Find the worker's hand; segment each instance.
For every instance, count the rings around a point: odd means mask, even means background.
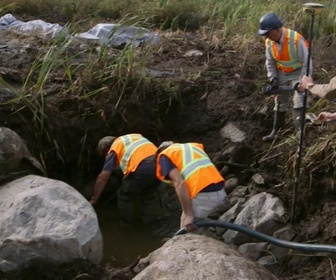
[[[314,83],[312,78],[308,76],[304,75],[301,80],[299,87],[299,91],[309,90],[313,85],[314,87]]]
[[[194,220],[194,216],[192,215],[188,215],[184,214],[183,224],[182,226],[189,232],[193,231],[194,230],[198,228],[193,224]]]
[[[332,122],[336,121],[336,113],[325,112],[321,112],[318,116],[317,118],[321,121],[328,122]]]
[[[271,84],[271,88],[274,89],[278,89],[279,87],[279,82],[277,77],[276,77],[272,79]]]
[[[92,204],[90,205],[95,205],[98,201],[99,200],[93,197],[95,196],[92,196],[89,202]]]

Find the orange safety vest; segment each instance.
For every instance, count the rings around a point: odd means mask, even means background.
[[[284,34],[284,41],[281,46],[281,50],[279,54],[279,52],[275,42],[267,38],[265,41],[266,48],[270,49],[272,56],[276,62],[276,66],[280,71],[288,73],[288,72],[292,72],[297,69],[303,66],[303,62],[300,59],[298,55],[298,48],[299,42],[303,37],[302,35],[290,29],[283,27],[282,31]],[[309,43],[305,40],[306,47],[308,47]]]
[[[157,177],[162,181],[166,181],[162,174],[161,168],[159,162],[161,156],[164,155],[171,160],[178,170],[183,178],[188,189],[190,198],[192,199],[203,189],[211,184],[219,183],[220,182],[224,182],[224,178],[220,174],[217,169],[211,161],[208,156],[204,151],[202,144],[197,143],[177,144],[177,143],[171,145],[160,153],[157,158],[156,171]]]
[[[107,155],[111,153],[112,151],[115,152],[117,160],[116,164],[117,168],[119,165],[122,171],[123,171],[124,175],[128,175],[129,173],[134,172],[137,168],[141,161],[150,156],[155,155],[157,148],[155,145],[145,138],[140,134],[128,134],[117,138],[112,144],[109,151],[108,151]]]

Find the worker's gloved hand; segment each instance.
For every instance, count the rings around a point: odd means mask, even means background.
[[[279,87],[279,82],[277,77],[276,77],[272,79],[271,84],[271,88],[274,89],[278,89]]]

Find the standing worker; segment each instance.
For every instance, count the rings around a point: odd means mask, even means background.
[[[128,223],[133,223],[135,216],[135,201],[140,197],[143,204],[143,222],[147,224],[155,221],[155,210],[159,204],[157,195],[160,182],[156,177],[155,154],[157,150],[156,146],[140,134],[129,134],[119,137],[107,136],[101,139],[98,144],[97,151],[100,156],[106,155],[104,166],[101,172],[98,176],[95,183],[93,195],[90,201],[91,204],[96,204],[108,181],[113,170],[120,168],[124,174],[124,178],[121,186],[118,190],[118,205],[122,219]]]
[[[265,64],[268,78],[271,82],[272,88],[276,89],[282,86],[290,86],[294,88],[299,82],[302,76],[306,74],[309,51],[307,42],[302,35],[293,30],[283,27],[283,23],[275,13],[267,13],[260,19],[259,26],[259,35],[265,36],[266,60]],[[281,127],[285,124],[287,110],[291,92],[286,91],[278,93],[274,101],[279,103],[274,107],[275,113],[272,131],[269,135],[263,137],[263,141],[272,141]],[[295,129],[299,130],[301,122],[301,111],[304,106],[303,101],[303,95],[295,91],[293,98],[293,112]],[[310,69],[312,69],[312,64],[310,64]]]
[[[188,143],[182,144],[166,141],[161,144],[157,152],[157,157],[156,161],[157,165],[156,170],[157,176],[161,181],[170,180],[174,187],[182,208],[181,227],[186,227],[187,231],[191,231],[195,229],[193,222],[202,219],[206,219],[211,212],[218,206],[223,203],[226,193],[224,189],[224,179],[220,174],[205,152],[202,144],[196,143]]]

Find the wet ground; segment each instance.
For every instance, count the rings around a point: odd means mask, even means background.
[[[155,235],[155,227],[146,226],[139,222],[133,225],[129,225],[121,222],[117,207],[115,206],[104,206],[102,207],[97,207],[96,210],[98,217],[100,227],[102,232],[104,244],[104,253],[102,263],[108,263],[115,267],[126,267],[137,261],[140,257],[144,257],[161,246],[162,244],[162,237]]]

